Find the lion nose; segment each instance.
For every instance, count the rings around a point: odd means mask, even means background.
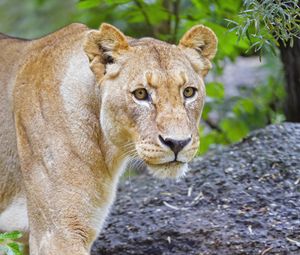
[[[191,138],[186,139],[182,140],[177,140],[170,138],[164,138],[160,135],[159,134],[159,139],[161,142],[163,144],[167,146],[174,152],[176,157],[177,157],[177,155],[191,140]]]

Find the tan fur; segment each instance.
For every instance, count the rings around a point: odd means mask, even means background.
[[[30,230],[30,253],[34,255],[41,254],[66,254],[78,255],[89,254],[90,247],[99,232],[115,196],[116,185],[128,159],[138,157],[144,160],[153,174],[161,178],[182,176],[187,171],[187,164],[195,154],[199,145],[198,126],[204,102],[205,92],[203,76],[210,67],[210,61],[216,50],[216,38],[212,31],[202,26],[192,28],[182,39],[179,46],[172,45],[150,38],[134,39],[127,37],[114,27],[103,23],[99,30],[91,30],[80,24],[73,24],[41,39],[30,41],[20,40],[0,34],[0,226],[2,231],[10,230],[15,227],[28,232],[26,209],[28,213]],[[159,140],[158,136],[180,140],[192,137],[191,141],[178,153],[177,162],[172,162],[175,154]],[[151,101],[142,102],[135,99],[132,93],[136,88],[146,88],[151,95]],[[24,212],[23,219],[18,221],[18,225],[12,227],[13,222],[1,222],[9,214],[15,214],[18,218],[20,212]],[[189,86],[195,87],[198,91],[194,98],[186,100],[183,97],[183,89]],[[195,41],[199,42],[201,37],[201,51]]]

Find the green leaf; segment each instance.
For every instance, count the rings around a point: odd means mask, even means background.
[[[237,114],[237,115],[241,115],[243,113],[254,113],[255,109],[255,105],[253,99],[251,98],[243,98],[238,100],[233,107],[233,112]]]
[[[13,232],[0,233],[0,239],[13,239],[11,240],[17,239],[21,237],[22,237],[22,233],[18,231],[11,231]]]
[[[77,2],[77,7],[80,9],[87,9],[98,6],[99,5],[101,0],[86,0],[82,1],[81,0],[78,4]]]
[[[240,1],[234,0],[228,0],[224,1],[219,1],[219,3],[218,3],[222,9],[229,10],[233,12],[235,12],[239,11],[240,7]]]
[[[210,149],[211,149],[218,144],[219,145],[224,145],[228,144],[225,135],[215,130],[213,130],[208,133],[200,136],[200,146],[198,150],[198,155],[201,155],[205,153]],[[200,131],[201,134],[204,131]]]
[[[242,120],[231,117],[227,118],[226,118],[221,121],[220,126],[222,130],[225,134],[228,139],[232,142],[236,142],[240,140],[247,135],[250,130],[249,129],[245,123]]]
[[[204,106],[203,112],[202,113],[202,117],[203,119],[207,119],[209,116],[210,111],[211,113],[212,107],[210,103],[206,103]]]
[[[133,1],[129,0],[106,0],[108,4],[114,4],[116,5],[125,4]],[[102,0],[98,0],[100,1]]]
[[[16,243],[12,242],[14,243],[10,243],[6,245],[8,248],[8,250],[12,253],[10,254],[17,255],[22,255],[21,248],[20,250],[20,245]]]
[[[224,97],[224,87],[222,83],[215,82],[211,82],[206,84],[206,93],[208,97],[219,99],[223,99]]]

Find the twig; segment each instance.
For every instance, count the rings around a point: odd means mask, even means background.
[[[167,238],[168,243],[171,244],[171,237],[169,235]]]
[[[250,235],[254,235],[253,234],[252,226],[250,225],[248,226],[248,230],[250,234]]]
[[[149,28],[152,34],[152,36],[155,36],[155,32],[153,27],[151,23],[148,15],[145,9],[144,8],[143,4],[138,0],[134,0],[134,2],[136,5],[140,10],[143,15],[147,25]]]
[[[300,241],[294,240],[290,238],[286,237],[286,239],[290,242],[294,244],[298,247],[300,247]]]
[[[168,33],[166,34],[171,35],[171,31],[172,17],[173,11],[172,13],[171,7],[172,1],[166,0],[163,1],[163,5],[164,9],[168,12],[168,17],[167,21],[162,21],[161,25],[159,27],[159,32]],[[170,40],[170,39],[171,38],[167,39]],[[160,29],[163,28],[162,30]],[[173,41],[168,41],[171,42]]]
[[[187,196],[190,197],[192,193],[193,187],[194,186],[192,186],[188,188]]]
[[[173,5],[173,12],[175,16],[175,21],[173,33],[172,40],[173,43],[176,42],[178,30],[180,19],[179,10],[180,4],[180,0],[176,0]]]
[[[210,119],[208,118],[209,119],[205,119],[204,122],[212,129],[217,131],[221,133],[222,131],[220,127]]]
[[[217,132],[222,133],[223,133],[222,129],[215,123],[210,119],[208,118],[206,119],[204,119],[204,121],[209,127],[210,128],[217,131]],[[231,143],[230,139],[229,139],[225,133],[223,134],[225,134],[224,137],[224,138],[227,143]]]
[[[268,248],[263,251],[262,251],[261,255],[264,255],[268,253],[273,247],[270,247]]]
[[[200,200],[204,199],[204,196],[202,192],[200,192],[193,200],[190,204],[190,206],[193,206],[199,203],[200,201]]]
[[[174,210],[188,210],[188,208],[180,208],[176,206],[174,206],[170,204],[165,201],[163,201],[163,204],[168,207]]]

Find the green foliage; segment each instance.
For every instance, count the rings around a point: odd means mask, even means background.
[[[262,84],[252,88],[246,87],[240,89],[240,96],[224,98],[224,89],[220,83],[211,83],[207,84],[207,95],[208,99],[203,112],[203,122],[200,129],[201,137],[201,145],[199,149],[199,154],[202,154],[211,148],[213,148],[217,145],[224,145],[239,141],[246,136],[249,132],[258,128],[261,128],[269,124],[279,123],[284,121],[283,106],[283,101],[285,94],[284,88],[282,85],[282,76],[279,71],[278,76],[270,76],[266,84]]]
[[[14,232],[0,233],[0,251],[4,252],[4,254],[11,255],[22,255],[23,251],[23,245],[15,241],[17,239],[21,238],[22,236],[22,234],[18,231],[12,231]]]
[[[110,23],[120,28],[126,34],[136,38],[150,36],[176,44],[183,34],[194,25],[203,24],[213,29],[219,40],[218,54],[214,60],[214,76],[218,76],[223,71],[224,59],[234,60],[238,56],[245,53],[250,54],[266,46],[274,50],[274,46],[279,39],[286,43],[292,43],[295,36],[299,36],[299,21],[298,0],[277,1],[269,0],[228,0],[224,1],[214,0],[192,0],[188,1],[176,0],[167,1],[163,0],[62,0],[30,0],[26,1],[12,0],[1,0],[0,5],[0,31],[18,36],[33,37],[41,36],[72,22],[82,22],[93,28],[98,28],[102,22]],[[273,76],[265,83],[251,89],[241,89],[239,96],[227,98],[225,92],[223,84],[215,82],[206,84],[207,100],[203,113],[203,122],[200,129],[201,137],[201,147],[199,153],[203,153],[218,144],[228,144],[238,141],[252,130],[270,123],[274,123],[283,120],[281,101],[284,95],[283,81]],[[230,29],[228,29],[228,21],[230,21]],[[281,73],[277,70],[273,73]]]
[[[75,5],[76,0],[53,0],[49,1],[45,0],[28,0],[24,1],[16,0],[0,0],[0,32],[6,33],[14,36],[28,38],[36,38],[45,35],[58,29],[68,24],[77,20],[77,14],[78,12]]]
[[[288,44],[292,47],[294,42],[294,38],[300,38],[300,29],[299,0],[293,0],[275,1],[271,0],[244,0],[244,4],[243,9],[238,16],[235,21],[231,20],[228,20],[232,27],[229,31],[235,31],[239,39],[248,38],[251,44],[251,48],[253,48],[255,52],[259,51],[263,48],[272,50],[274,52],[280,40],[284,45]]]
[[[153,36],[159,39],[168,41],[175,44],[183,34],[185,32],[194,25],[199,24],[203,24],[211,27],[219,38],[219,45],[222,45],[218,51],[216,63],[226,57],[230,57],[232,60],[249,47],[247,40],[241,40],[237,43],[236,35],[228,32],[227,23],[225,19],[229,19],[236,16],[242,4],[242,0],[229,0],[225,1],[211,0],[198,0],[186,1],[174,0],[170,1],[156,0],[151,1],[133,0],[135,1],[123,0],[114,1],[108,0],[80,0],[77,5],[79,9],[79,19],[90,26],[97,28],[101,22],[108,22],[114,24],[127,34],[133,37]]]

